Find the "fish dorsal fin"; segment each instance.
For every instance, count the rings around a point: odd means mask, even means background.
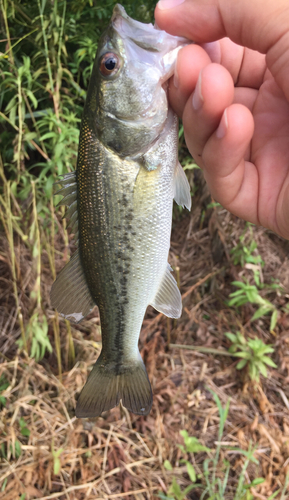
[[[176,282],[174,278],[171,273],[171,269],[169,265],[168,265],[164,275],[161,283],[155,297],[150,304],[158,311],[162,313],[171,318],[178,318],[181,316],[182,308],[182,304],[181,295]]]
[[[191,201],[190,186],[188,180],[182,167],[180,163],[178,162],[175,168],[174,175],[174,199],[178,205],[184,206],[189,210],[191,210]]]
[[[79,254],[79,250],[76,250],[71,259],[61,271],[56,280],[52,286],[50,297],[52,306],[56,308],[60,314],[71,321],[78,323],[92,310],[95,304],[91,296],[85,277],[81,263]]]
[[[60,189],[54,194],[64,196],[57,206],[63,205],[68,207],[68,208],[63,218],[67,218],[67,227],[71,227],[71,229],[74,234],[75,243],[78,244],[78,223],[77,200],[77,190],[76,171],[66,174],[55,183],[61,185],[61,189]]]

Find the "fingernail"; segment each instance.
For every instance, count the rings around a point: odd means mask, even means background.
[[[157,5],[159,9],[164,10],[173,8],[179,5],[185,1],[186,0],[159,0],[158,4]]]
[[[195,90],[193,95],[192,102],[193,108],[197,111],[199,111],[203,105],[204,103],[204,101],[201,88],[202,84],[202,73],[200,72]]]
[[[227,109],[226,109],[223,114],[221,121],[218,128],[216,132],[216,137],[220,139],[222,139],[225,135],[227,133],[228,125]]]
[[[174,85],[177,89],[179,84],[178,73],[177,69],[178,61],[178,56],[175,64],[174,73]]]

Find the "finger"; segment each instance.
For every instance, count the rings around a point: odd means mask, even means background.
[[[245,106],[252,112],[258,95],[258,90],[250,88],[244,87],[240,88],[235,88],[233,103],[243,104]]]
[[[169,86],[169,99],[172,107],[179,117],[182,117],[187,100],[194,90],[201,70],[206,66],[211,63],[207,53],[200,46],[192,44],[182,49],[179,53],[175,70],[175,75],[171,80]],[[243,104],[252,110],[258,92],[254,89],[248,88],[241,88],[235,87],[234,102]],[[215,85],[214,75],[212,75],[212,79],[209,83],[213,89]]]
[[[289,100],[288,76],[289,68],[289,34],[288,30],[289,20],[289,5],[288,0],[280,0],[273,2],[269,0],[243,0],[239,2],[232,2],[232,0],[160,0],[155,11],[155,16],[158,26],[174,35],[182,35],[198,43],[212,42],[227,36],[236,43],[265,54],[268,67]]]
[[[232,79],[227,70],[221,66],[213,63],[205,67],[200,74],[197,85],[192,97],[188,99],[183,115],[183,120],[186,142],[189,149],[196,162],[203,168],[202,154],[204,146],[209,138],[219,125],[220,120],[225,109],[233,102],[234,94],[234,87]]]
[[[240,86],[254,88],[258,89],[263,82],[265,72],[267,67],[265,55],[253,50],[245,48],[236,44],[226,37],[220,40],[213,42],[202,44],[202,46],[209,56],[212,62],[215,62],[224,66],[229,71],[232,76],[235,86],[239,87]]]
[[[211,62],[208,54],[199,46],[194,44],[185,47],[179,52],[174,76],[171,81],[169,87],[169,97],[171,105],[177,114],[181,117],[186,103],[190,95],[193,91],[196,85],[200,71]]]
[[[225,110],[218,128],[208,140],[203,150],[202,157],[204,168],[204,174],[213,197],[225,208],[237,216],[256,224],[260,223],[258,215],[258,195],[259,179],[256,166],[252,163],[244,160],[245,153],[253,136],[254,128],[253,116],[247,108],[239,104],[233,104]]]

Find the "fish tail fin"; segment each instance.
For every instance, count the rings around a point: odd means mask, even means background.
[[[143,362],[140,355],[138,359],[125,362],[121,364],[115,363],[104,363],[101,355],[100,355],[78,399],[75,413],[77,417],[97,417],[103,412],[115,407],[122,401],[123,406],[133,413],[140,415],[147,415],[151,409],[152,403],[152,392],[150,382]]]

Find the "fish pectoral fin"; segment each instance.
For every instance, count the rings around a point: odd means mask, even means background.
[[[152,403],[152,391],[145,367],[140,355],[138,359],[123,365],[109,363],[105,364],[101,354],[92,370],[84,387],[78,399],[75,413],[78,418],[83,417],[97,417],[103,412],[113,408],[118,405],[121,400],[124,407],[133,413],[139,415],[147,415],[151,409]]]
[[[150,304],[158,311],[162,313],[171,318],[178,318],[181,316],[182,308],[182,302],[181,295],[176,282],[174,278],[171,273],[171,269],[168,264],[166,271],[164,275],[161,283],[154,299]]]
[[[70,260],[61,271],[52,286],[50,296],[52,306],[56,308],[60,314],[71,321],[78,323],[92,310],[95,305],[90,293],[81,264],[79,254],[79,250],[76,250]]]
[[[76,245],[78,242],[78,222],[77,199],[77,192],[76,171],[63,175],[55,184],[60,185],[62,188],[55,192],[54,195],[62,195],[63,197],[57,206],[63,205],[68,207],[66,212],[63,218],[67,218],[67,227],[71,227],[71,229],[74,234],[74,238]]]
[[[190,186],[187,178],[181,165],[178,161],[174,173],[174,199],[178,205],[185,206],[189,210],[191,210],[191,201]]]

